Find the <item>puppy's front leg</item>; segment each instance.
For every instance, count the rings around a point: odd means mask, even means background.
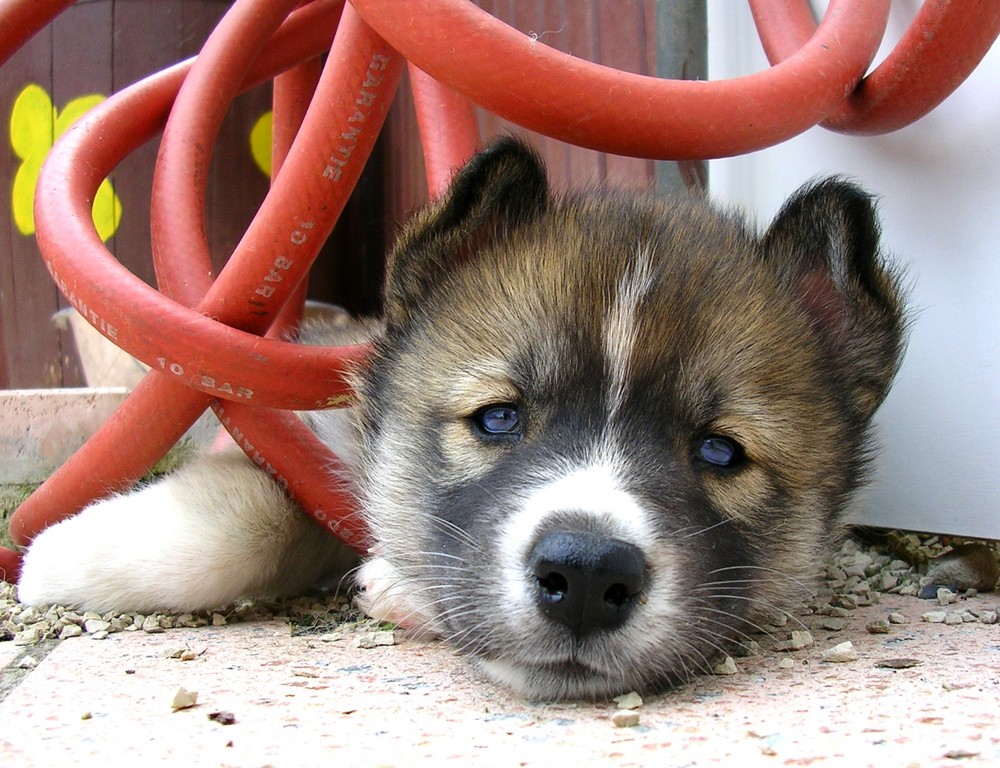
[[[221,607],[242,596],[269,597],[298,592],[323,579],[335,577],[354,565],[354,554],[314,523],[262,472],[255,468],[240,452],[230,451],[201,455],[177,471],[134,492],[96,502],[77,515],[47,529],[36,538],[25,555],[18,591],[20,601],[30,604],[63,604],[104,613],[109,610],[150,612],[158,610],[188,611]]]

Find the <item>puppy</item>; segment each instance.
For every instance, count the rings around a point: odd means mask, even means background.
[[[877,223],[870,196],[841,179],[824,180],[797,191],[761,236],[736,215],[694,199],[665,200],[620,194],[552,195],[540,159],[516,140],[506,138],[474,158],[458,173],[446,198],[417,214],[400,238],[387,266],[383,325],[376,329],[374,355],[354,376],[355,408],[303,416],[349,465],[375,545],[359,576],[370,613],[436,634],[467,654],[493,679],[533,698],[593,697],[666,687],[705,669],[714,655],[755,630],[758,620],[802,601],[826,545],[863,480],[870,455],[870,420],[894,378],[902,352],[905,316],[898,277],[880,255]],[[291,594],[352,568],[351,557],[240,455],[203,456],[175,474],[128,495],[101,501],[41,534],[26,553],[19,593],[24,602],[69,604],[100,611],[211,608],[245,595]]]

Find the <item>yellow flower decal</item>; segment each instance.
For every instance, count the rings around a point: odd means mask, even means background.
[[[11,195],[13,219],[18,230],[25,236],[34,234],[33,199],[39,173],[44,160],[56,140],[68,127],[85,113],[104,100],[104,96],[97,94],[83,96],[72,100],[60,111],[55,108],[49,95],[43,88],[35,84],[29,84],[20,92],[13,106],[10,122],[11,147],[21,163],[16,172]],[[105,179],[99,188],[93,204],[93,218],[96,229],[102,241],[106,241],[115,233],[121,221],[122,207],[109,179]]]
[[[263,171],[266,176],[271,177],[271,151],[273,124],[273,112],[269,111],[261,116],[252,127],[250,134],[250,146],[252,155],[256,165]]]

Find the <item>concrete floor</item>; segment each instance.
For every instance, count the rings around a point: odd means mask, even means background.
[[[615,703],[529,703],[496,689],[442,644],[405,641],[391,647],[357,648],[352,637],[292,636],[286,623],[277,621],[168,631],[161,634],[116,633],[101,641],[82,636],[61,642],[0,702],[0,764],[11,766],[120,764],[248,767],[330,765],[348,759],[361,766],[480,765],[560,765],[919,766],[1000,765],[1000,625],[925,623],[919,616],[937,605],[911,597],[883,595],[881,605],[855,610],[841,632],[813,628],[814,646],[793,653],[768,650],[775,642],[762,637],[763,655],[738,659],[736,675],[703,677],[681,689],[644,700],[638,727],[614,726]],[[40,657],[42,649],[2,643],[0,655],[6,678],[15,681],[25,656]],[[856,662],[822,662],[822,650],[850,639],[859,653]],[[864,625],[897,610],[908,618],[885,635],[868,634]],[[197,691],[197,706],[173,712],[171,701],[179,687]],[[996,609],[997,595],[980,595],[948,609]],[[919,660],[919,665],[904,669],[882,669],[877,663],[904,657]],[[236,722],[226,725],[210,717],[217,712],[230,712]],[[170,657],[183,648],[193,651],[191,661]],[[792,668],[779,668],[782,659],[792,659]]]

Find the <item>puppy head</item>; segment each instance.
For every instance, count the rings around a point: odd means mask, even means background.
[[[739,218],[697,201],[599,195],[557,198],[549,194],[541,162],[521,144],[507,139],[481,154],[459,173],[448,196],[416,217],[391,258],[386,285],[386,333],[357,382],[363,438],[362,500],[378,547],[378,590],[394,596],[392,616],[427,626],[475,658],[489,675],[532,697],[596,696],[670,684],[706,668],[713,654],[755,629],[755,615],[774,612],[801,599],[824,542],[864,475],[869,420],[889,386],[901,354],[903,318],[897,282],[879,258],[877,228],[869,197],[851,185],[834,179],[803,189],[792,198],[762,237]]]

